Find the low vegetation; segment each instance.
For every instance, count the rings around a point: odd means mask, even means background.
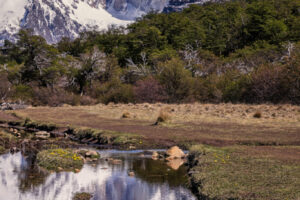
[[[10,134],[5,131],[0,129],[0,152],[4,153],[6,149],[8,149],[17,143],[17,137],[13,136],[15,135]]]
[[[74,150],[68,149],[50,149],[48,150],[44,150],[38,153],[37,156],[37,162],[39,166],[47,170],[52,171],[62,171],[60,170],[69,171],[76,171],[80,170],[83,166],[84,162],[81,156],[77,154]]]
[[[6,151],[4,147],[0,145],[0,154],[6,153],[4,152]]]
[[[157,118],[156,124],[163,123],[164,123],[168,122],[171,118],[170,112],[169,114],[166,110],[161,110]]]
[[[212,199],[274,199],[296,199],[300,198],[300,193],[298,188],[300,187],[300,151],[299,147],[291,147],[287,146],[279,147],[259,147],[233,146],[220,148],[216,147],[201,145],[191,146],[190,162],[192,174],[191,177],[193,184],[193,188],[196,193],[203,198]]]

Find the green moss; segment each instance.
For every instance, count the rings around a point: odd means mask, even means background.
[[[76,153],[72,150],[68,149],[48,149],[50,150],[45,150],[38,153],[37,156],[37,161],[39,166],[49,170],[59,171],[60,168],[65,171],[69,171],[80,170],[83,166],[84,163],[82,158]]]
[[[5,147],[8,147],[17,142],[17,137],[15,137],[15,136],[11,134],[6,132],[7,131],[1,130],[0,131],[0,146],[2,146],[5,150]]]
[[[92,138],[99,141],[99,143],[103,144],[122,145],[128,145],[132,144],[137,145],[142,143],[142,137],[138,135],[130,133],[119,132],[115,131],[103,130],[91,129],[85,128],[82,128],[78,129],[73,129],[73,132],[76,137],[81,140],[83,139],[87,139]]]
[[[5,152],[5,148],[2,146],[0,146],[0,154],[6,153]]]
[[[48,123],[42,123],[30,120],[29,118],[26,118],[23,125],[27,128],[33,128],[46,131],[52,131],[56,129],[58,127],[54,124]]]
[[[195,173],[192,174],[192,179],[194,186],[197,185],[198,195],[203,195],[211,199],[284,199],[296,199],[300,197],[300,191],[296,188],[300,188],[300,167],[298,162],[285,162],[276,158],[268,156],[260,156],[248,153],[251,149],[245,149],[242,147],[232,147],[220,148],[201,145],[197,145],[192,147],[191,148],[190,157],[194,155],[194,159],[198,160],[192,168]],[[263,152],[264,154],[270,154],[273,152]]]
[[[73,196],[73,200],[90,200],[92,197],[92,195],[88,193],[82,192],[84,193],[76,193],[74,197]]]

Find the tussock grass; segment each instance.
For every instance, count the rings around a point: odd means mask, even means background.
[[[126,111],[126,113],[125,111],[122,115],[122,118],[127,119],[127,118],[131,118],[131,114],[130,113]]]
[[[166,110],[161,110],[157,118],[156,123],[157,124],[161,123],[165,123],[171,120],[171,116],[170,113]]]
[[[262,118],[262,113],[258,111],[259,112],[254,113],[253,117],[256,118]]]

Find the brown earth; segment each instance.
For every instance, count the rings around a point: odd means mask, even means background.
[[[4,122],[15,121],[21,120],[13,115],[6,113],[2,111],[0,111],[0,122]]]

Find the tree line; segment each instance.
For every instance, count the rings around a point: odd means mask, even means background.
[[[83,32],[78,39],[63,38],[58,44],[48,44],[44,38],[36,35],[30,30],[20,30],[16,42],[6,41],[0,52],[0,95],[1,101],[16,101],[20,100],[35,105],[46,105],[57,106],[65,103],[75,105],[113,102],[118,103],[164,102],[169,103],[194,102],[208,102],[217,103],[221,102],[244,103],[300,103],[300,0],[241,0],[221,3],[207,3],[203,5],[192,5],[181,12],[167,13],[149,13],[127,27],[110,27],[107,31],[95,32]]]

